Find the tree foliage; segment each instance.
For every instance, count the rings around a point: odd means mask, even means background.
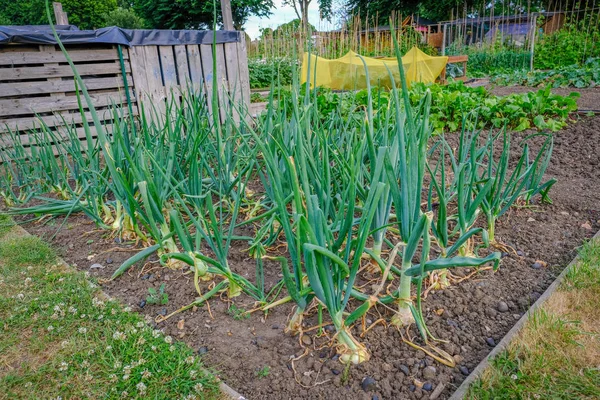
[[[421,17],[435,21],[446,20],[450,19],[453,10],[462,12],[465,9],[470,9],[473,7],[478,7],[483,4],[483,0],[348,0],[347,7],[350,15],[360,15],[361,19],[377,20],[382,25],[387,24],[387,20],[394,15],[400,15],[419,14]]]
[[[109,13],[117,8],[117,0],[60,0],[63,6],[63,10],[68,14],[69,24],[76,25],[81,29],[92,29],[104,26],[105,14]],[[46,16],[45,0],[0,0],[0,19],[5,23],[13,25],[40,25],[48,23]]]
[[[110,13],[105,14],[105,20],[104,22],[105,26],[116,26],[121,28],[130,29],[141,29],[145,28],[145,21],[136,14],[133,9],[129,8],[127,9],[119,7],[114,10],[109,12]]]
[[[213,23],[213,0],[133,0],[133,6],[138,15],[142,16],[152,28],[169,29],[208,29],[212,27]],[[270,11],[273,6],[272,0],[231,0],[232,14],[235,29],[240,30],[251,15],[262,17],[270,15]],[[217,23],[222,23],[221,8],[217,1]]]

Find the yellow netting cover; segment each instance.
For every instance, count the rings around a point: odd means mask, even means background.
[[[314,87],[316,77],[316,86],[340,90],[361,89],[366,88],[366,75],[363,62],[357,53],[351,51],[341,58],[330,60],[310,54],[310,78],[311,87]],[[440,74],[446,65],[448,57],[444,56],[436,57],[427,55],[416,47],[414,47],[402,57],[402,61],[408,84],[412,82],[419,82],[432,83]],[[371,86],[377,85],[391,88],[391,82],[388,70],[393,74],[395,84],[400,86],[400,79],[397,58],[376,58],[363,57],[368,69]],[[304,52],[301,75],[301,83],[306,83],[308,76],[309,54]]]

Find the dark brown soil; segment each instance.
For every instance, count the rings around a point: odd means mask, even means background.
[[[369,362],[350,368],[345,380],[343,365],[334,358],[335,351],[327,347],[327,337],[316,337],[316,330],[310,331],[303,342],[282,332],[293,305],[287,304],[276,308],[266,316],[256,312],[247,318],[235,313],[231,303],[215,298],[206,306],[182,313],[157,326],[169,334],[184,341],[205,354],[206,363],[219,371],[226,382],[250,399],[427,399],[432,392],[419,387],[425,382],[435,388],[441,383],[446,387],[439,398],[448,398],[471,370],[489,353],[491,340],[498,342],[576,254],[576,248],[600,228],[600,117],[582,117],[581,121],[555,134],[554,155],[547,174],[559,180],[550,193],[554,204],[517,209],[504,216],[497,225],[497,238],[513,247],[523,256],[506,256],[496,274],[486,270],[443,291],[430,293],[424,302],[427,324],[433,335],[449,342],[438,345],[456,359],[456,368],[446,367],[424,353],[403,343],[397,330],[378,323],[362,337],[372,356]],[[132,269],[117,281],[103,284],[104,290],[139,312],[154,318],[160,313],[169,313],[191,302],[196,296],[191,275],[165,269],[154,261]],[[68,221],[67,226],[51,239],[61,221],[52,226],[36,223],[25,224],[26,230],[50,240],[67,261],[99,278],[108,278],[121,262],[133,254],[131,245],[117,244],[82,216],[72,216]],[[231,253],[230,262],[232,269],[253,280],[256,263],[245,253],[246,243],[238,243]],[[147,297],[149,287],[159,287],[164,282],[170,299],[166,306],[139,304]],[[281,278],[278,264],[265,263],[267,287]],[[384,308],[373,308],[367,317],[367,326],[389,314]],[[250,309],[255,306],[250,298],[241,296],[234,301],[237,309]],[[368,376],[376,382],[370,390],[363,390],[361,383]],[[516,148],[527,132],[513,135],[512,145]],[[535,269],[530,266],[537,260],[548,262],[547,268]],[[500,300],[508,305],[508,312],[498,312]],[[316,316],[307,319],[307,327],[317,325]],[[359,325],[354,331],[357,337],[363,332]],[[96,262],[105,268],[89,269]],[[427,371],[432,374],[424,378],[424,369],[430,366]],[[265,367],[269,367],[268,374],[259,372]],[[462,270],[462,275],[473,271]]]

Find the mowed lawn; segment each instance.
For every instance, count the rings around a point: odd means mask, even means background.
[[[532,315],[524,328],[506,350],[493,360],[490,367],[472,387],[467,397],[473,399],[600,399],[600,239],[595,239],[583,246],[578,261],[569,272],[559,288],[542,307]]]
[[[37,237],[25,235],[23,231],[11,227],[11,220],[0,214],[0,399],[140,398],[147,399],[209,399],[220,398],[217,381],[203,366],[193,350],[159,331],[152,329],[142,317],[129,311],[116,302],[105,298],[97,286],[82,273],[73,271],[58,262],[54,251]]]

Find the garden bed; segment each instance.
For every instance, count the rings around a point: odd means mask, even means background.
[[[259,311],[247,317],[242,311],[254,308],[252,298],[242,296],[232,301],[212,299],[207,306],[182,313],[156,325],[168,334],[184,341],[204,355],[206,364],[220,371],[220,376],[230,385],[250,399],[353,399],[430,398],[440,384],[444,387],[438,398],[447,398],[544,291],[575,254],[575,248],[600,228],[600,168],[600,117],[583,117],[581,121],[555,134],[555,148],[547,174],[558,179],[550,194],[554,204],[513,209],[497,223],[497,238],[515,248],[519,254],[504,256],[499,271],[483,270],[441,292],[430,293],[423,304],[428,328],[434,336],[449,341],[439,346],[456,359],[457,367],[450,368],[436,362],[422,351],[413,349],[401,341],[400,334],[395,328],[377,324],[361,338],[373,357],[367,362],[350,368],[347,375],[329,344],[332,334],[316,338],[317,330],[310,330],[302,339],[284,334],[283,329],[293,308],[291,302],[275,308],[266,317]],[[28,223],[23,225],[28,231],[44,238],[54,245],[65,260],[99,278],[108,278],[122,261],[134,254],[133,246],[117,243],[82,215],[70,216],[64,228],[53,237],[61,222],[57,219],[50,224]],[[174,311],[190,303],[196,296],[192,275],[164,269],[160,264],[150,262],[143,267],[137,266],[115,281],[107,282],[102,289],[139,312],[153,317]],[[254,273],[256,261],[248,256],[246,242],[237,242],[230,253],[229,262],[232,269],[250,279]],[[144,304],[149,288],[159,288],[163,283],[170,300],[165,306]],[[265,284],[269,287],[281,279],[279,264],[265,262]],[[367,316],[367,326],[388,313],[384,308],[374,307]],[[528,131],[513,135],[512,146],[517,147]],[[318,325],[314,312],[306,321],[306,328]],[[546,262],[548,267],[532,268],[537,259]],[[353,331],[357,337],[363,332],[359,322]],[[468,275],[476,270],[463,270],[454,273]],[[449,136],[449,141],[455,145],[458,138]],[[280,252],[285,255],[285,245],[281,242]]]
[[[578,109],[584,112],[590,110],[600,112],[600,106],[597,101],[600,97],[600,87],[596,87],[594,88],[586,88],[582,89],[576,88],[552,88],[552,93],[563,96],[568,96],[571,92],[576,92],[580,93],[580,97],[577,100]],[[488,84],[489,86],[489,91],[493,94],[499,96],[503,96],[515,93],[526,93],[539,90],[539,87],[515,86],[497,86]]]

